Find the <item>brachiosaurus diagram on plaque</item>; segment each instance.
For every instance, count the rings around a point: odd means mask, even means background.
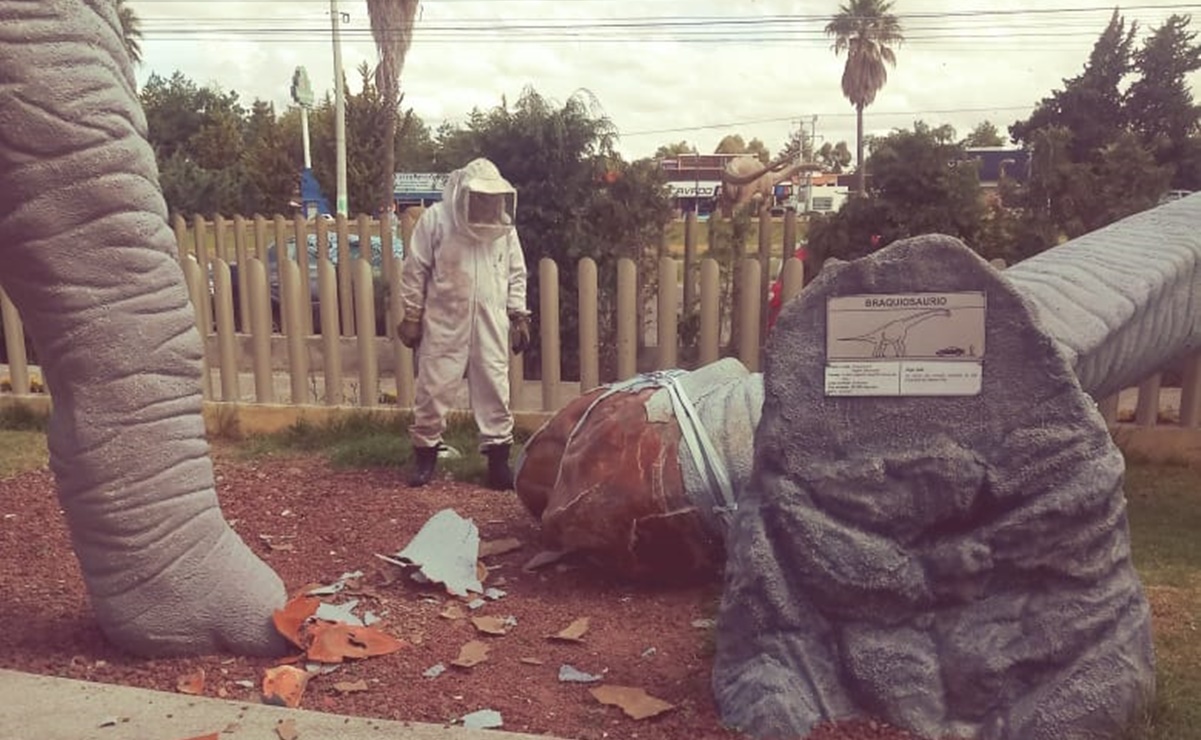
[[[919,311],[890,321],[864,334],[848,337],[840,337],[838,341],[856,341],[874,344],[872,358],[885,358],[888,347],[892,346],[895,357],[906,357],[906,340],[908,332],[911,328],[929,319],[937,317],[951,317],[951,310],[944,308],[938,308]]]

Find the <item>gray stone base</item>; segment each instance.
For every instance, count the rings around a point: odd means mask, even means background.
[[[1154,695],[1154,661],[1147,602],[1132,563],[1122,483],[1124,463],[1091,399],[1083,393],[1067,360],[1017,290],[957,240],[932,235],[899,242],[862,260],[829,266],[781,316],[769,344],[762,420],[756,432],[754,469],[732,524],[713,683],[723,721],[759,738],[800,737],[822,720],[872,715],[927,737],[957,735],[985,740],[1059,740],[1118,737]],[[859,294],[984,291],[988,302],[982,391],[978,396],[846,398],[825,396],[827,297]]]

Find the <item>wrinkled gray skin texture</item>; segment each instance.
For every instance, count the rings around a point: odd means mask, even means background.
[[[1032,303],[1045,330],[1060,345],[1083,389],[1098,400],[1134,385],[1170,361],[1201,349],[1201,193],[1131,216],[1021,262],[1004,271],[1005,278]]]
[[[98,0],[0,1],[0,284],[16,304],[35,344],[54,403],[49,434],[50,462],[96,619],[109,640],[129,652],[146,656],[221,652],[274,655],[286,647],[271,624],[271,611],[285,602],[283,583],[230,529],[219,508],[201,413],[201,346],[184,283],[129,60],[122,46],[114,4]]]
[[[1154,696],[1154,664],[1148,605],[1132,563],[1122,482],[1125,464],[1093,402],[1081,389],[1070,362],[1019,290],[955,239],[931,235],[898,242],[866,258],[827,269],[783,311],[770,340],[764,377],[764,411],[755,436],[753,472],[732,522],[712,684],[723,721],[760,738],[802,737],[819,721],[873,715],[926,737],[956,735],[984,740],[1059,740],[1117,738]],[[975,397],[827,398],[823,386],[827,298],[837,294],[984,291],[988,299],[983,391]]]

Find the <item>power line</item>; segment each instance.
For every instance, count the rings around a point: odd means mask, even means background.
[[[653,19],[642,18],[569,21],[474,19],[446,22],[426,21],[417,28],[417,39],[429,44],[479,42],[526,45],[536,43],[615,43],[620,42],[702,44],[752,43],[757,44],[794,44],[802,46],[829,46],[830,40],[822,25],[792,15],[750,18],[687,18]],[[933,15],[921,16],[927,20],[905,29],[904,45],[933,46],[941,43],[980,40],[1047,40],[1096,39],[1100,26],[1075,18],[1049,26],[1044,17],[1035,17],[1036,12],[1071,12],[1046,10],[1042,11],[999,11],[941,14],[946,23],[932,22]],[[324,19],[210,18],[187,19],[175,18],[146,19],[141,30],[144,40],[212,40],[301,43],[323,43]],[[362,25],[345,29],[349,40],[374,40],[370,30]],[[1004,16],[1009,20],[999,21],[991,16]],[[1198,7],[1177,5],[1174,9]]]
[[[754,119],[722,123],[663,129],[626,132],[621,133],[621,137],[656,135],[748,126],[773,123],[796,122],[796,115],[772,118]],[[935,109],[919,111],[872,111],[872,118],[885,117],[936,115],[946,115],[964,113],[981,113],[1023,111],[1031,110],[1034,106],[1030,104],[1018,106],[995,106],[974,108]],[[854,112],[838,112],[811,114],[820,118],[839,118],[856,116]]]
[[[773,15],[731,16],[669,15],[665,16],[622,16],[549,20],[544,18],[522,19],[500,17],[436,19],[421,22],[420,27],[428,32],[445,31],[457,32],[482,29],[505,31],[537,30],[662,29],[725,26],[755,29],[783,25],[821,25],[815,31],[823,33],[830,16],[826,14],[777,14]],[[897,14],[898,20],[961,20],[976,21],[997,18],[1036,18],[1045,25],[1047,15],[1109,14],[1113,11],[1111,5],[1086,7],[1019,9],[982,9],[904,14]],[[145,15],[142,19],[145,28],[157,23],[178,23],[185,27],[193,27],[196,22],[243,24],[256,20],[278,25],[281,18],[190,16],[154,17]],[[1180,11],[1201,8],[1201,4],[1189,3],[1128,5],[1123,11],[1154,10]],[[288,0],[291,6],[316,0]],[[296,18],[292,14],[287,20],[293,24]],[[924,25],[910,28],[925,29]]]

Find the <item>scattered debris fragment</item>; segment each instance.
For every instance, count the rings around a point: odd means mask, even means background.
[[[520,549],[523,545],[522,540],[515,538],[502,538],[504,539],[485,541],[480,543],[478,556],[484,558],[508,553]]]
[[[406,643],[390,635],[372,627],[357,627],[343,623],[317,622],[306,631],[311,639],[307,649],[307,655],[310,660],[326,663],[340,663],[346,659],[358,659],[386,655],[397,651],[405,647]]]
[[[279,551],[290,552],[295,550],[294,544],[290,542],[277,542],[277,540],[284,539],[291,539],[295,536],[287,535],[280,535],[260,534],[259,537],[267,546],[272,551]]]
[[[314,662],[307,662],[304,667],[306,671],[312,674],[328,674],[339,670],[341,666],[337,664],[329,664]]]
[[[336,682],[332,687],[341,694],[348,694],[368,691],[369,689],[367,682],[363,678],[353,682],[349,681]]]
[[[416,566],[419,570],[413,574],[414,580],[442,583],[452,595],[465,596],[470,592],[480,593],[483,589],[477,568],[479,548],[479,537],[478,530],[472,520],[463,518],[452,509],[445,509],[432,516],[404,549],[392,556],[378,555],[377,557],[402,567]]]
[[[657,652],[657,648],[652,646],[647,648],[641,653],[641,657],[645,659],[654,656]]]
[[[215,733],[211,733],[186,739],[187,740],[219,740],[219,733],[213,732]]]
[[[102,728],[115,726],[120,722],[119,718],[115,717],[108,717],[100,721],[98,725],[99,728]]]
[[[626,715],[636,720],[644,719],[658,715],[675,708],[672,704],[647,694],[644,689],[632,687],[608,685],[593,688],[589,690],[592,696],[601,703],[620,707]]]
[[[405,647],[404,642],[376,628],[339,621],[329,621],[318,616],[323,613],[339,617],[345,616],[343,610],[338,609],[322,612],[323,603],[319,599],[309,596],[300,596],[291,600],[273,613],[273,620],[277,630],[293,644],[305,651],[305,655],[309,660],[324,663],[339,663],[348,658],[354,659],[386,655]]]
[[[355,599],[339,604],[321,603],[318,607],[314,616],[318,619],[333,622],[339,622],[355,626],[365,626],[363,620],[353,613],[353,609],[358,605],[359,600]]]
[[[544,661],[541,659],[533,657],[523,657],[518,660],[522,663],[529,665],[535,665],[539,666],[544,664]]]
[[[308,590],[307,594],[312,596],[333,595],[339,593],[354,581],[364,576],[363,571],[354,571],[352,572],[345,572],[333,583]]]
[[[238,680],[233,683],[238,686],[245,688],[254,688],[255,684],[253,680]]]
[[[298,707],[310,676],[308,672],[289,665],[281,665],[266,670],[263,681],[262,692],[262,701],[266,704],[294,708]]]
[[[320,598],[300,596],[290,600],[280,609],[275,610],[273,614],[273,622],[278,632],[295,645],[303,649],[305,645],[300,634],[302,627],[308,619],[315,614],[321,603]]]
[[[446,607],[440,614],[439,616],[446,619],[455,620],[463,619],[467,616],[458,603],[449,603]]]
[[[294,719],[281,719],[276,726],[276,734],[280,740],[297,740],[299,735]]]
[[[716,625],[716,621],[713,619],[709,619],[701,619],[693,620],[691,624],[694,628],[706,630],[714,629]]]
[[[534,571],[558,561],[567,555],[569,551],[563,550],[549,550],[540,552],[535,555],[522,566],[523,570],[529,572]]]
[[[569,625],[558,633],[553,635],[548,636],[548,639],[573,642],[582,642],[584,634],[588,631],[590,624],[590,617],[582,617],[576,619]]]
[[[495,587],[484,590],[484,596],[486,599],[496,601],[506,596],[507,592]]]
[[[477,640],[473,640],[463,645],[458,656],[455,661],[451,664],[458,667],[469,668],[486,661],[490,646],[483,642]]]
[[[472,617],[472,623],[479,632],[492,635],[505,635],[517,624],[517,620],[515,616],[510,615],[505,617],[492,616]]]
[[[503,727],[503,722],[500,712],[489,709],[483,709],[463,716],[461,719],[464,728],[481,729],[493,729]]]
[[[176,688],[181,693],[192,695],[199,695],[203,694],[205,683],[205,672],[203,668],[199,668],[194,671],[182,675],[177,679]]]
[[[560,668],[558,676],[560,682],[587,683],[595,682],[601,680],[603,676],[585,673],[567,664],[563,664]]]
[[[486,605],[487,601],[481,598],[477,598],[467,603],[468,608],[474,611]]]
[[[433,679],[443,674],[447,669],[444,663],[440,663],[431,667],[422,673],[424,677]]]

